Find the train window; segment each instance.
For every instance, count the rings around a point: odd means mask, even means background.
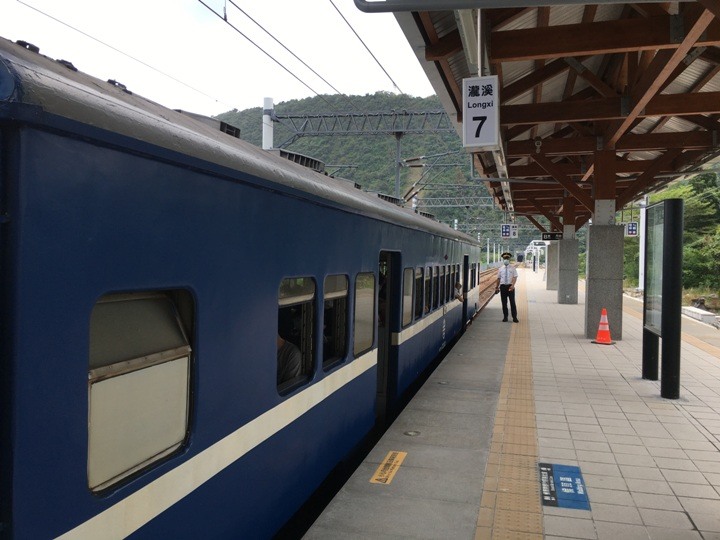
[[[424,309],[425,313],[429,312],[432,308],[432,267],[426,267],[425,278],[425,300]]]
[[[354,332],[354,356],[357,357],[371,348],[374,340],[374,321],[375,277],[373,273],[359,273],[356,278],[355,287]]]
[[[188,335],[192,335],[194,304],[188,291],[177,291],[158,293],[118,294],[102,296],[91,312],[89,334],[88,411],[88,484],[91,490],[100,491],[171,454],[183,445],[188,432],[189,412],[191,349]]]
[[[416,320],[422,318],[423,308],[423,267],[418,267],[415,272],[415,315],[414,317]]]
[[[310,277],[297,277],[282,280],[280,284],[278,298],[277,367],[277,376],[276,380],[279,392],[284,392],[299,383],[308,380],[313,371],[315,306],[316,288],[315,280]]]
[[[439,284],[439,268],[434,266],[433,281],[433,309],[437,309],[439,305],[439,295],[440,291]]]
[[[325,278],[324,287],[323,347],[323,368],[327,369],[345,357],[347,348],[347,320],[348,298],[348,278],[344,275],[332,275]]]
[[[446,267],[442,266],[440,268],[440,275],[439,282],[440,284],[439,305],[445,304],[446,300]]]
[[[403,284],[403,309],[402,326],[405,327],[411,323],[413,319],[413,291],[415,286],[414,271],[413,267],[404,269]]]
[[[445,294],[446,303],[452,299],[452,294],[451,294],[454,284],[452,281],[452,273],[451,268],[452,268],[449,264],[446,268]]]

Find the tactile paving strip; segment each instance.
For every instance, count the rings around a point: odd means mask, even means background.
[[[543,519],[537,472],[537,434],[535,416],[529,326],[522,322],[527,320],[527,296],[521,287],[516,295],[520,324],[512,326],[495,421],[476,532],[475,540],[494,540],[517,539],[542,540]]]

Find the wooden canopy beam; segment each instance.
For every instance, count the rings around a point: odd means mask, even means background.
[[[616,208],[621,208],[634,199],[653,182],[655,175],[660,173],[661,170],[674,160],[682,153],[682,149],[670,149],[663,155],[656,159],[654,163],[617,197],[616,202]]]
[[[532,198],[528,198],[529,201],[539,213],[543,215],[551,224],[559,230],[562,230],[562,224],[560,220],[548,209],[538,201]]]
[[[637,134],[629,133],[623,136],[618,142],[615,147],[616,152],[663,151],[669,148],[680,148],[700,150],[711,150],[715,145],[713,133],[705,131],[694,131],[692,132],[676,132]],[[597,139],[593,137],[576,137],[559,139],[547,138],[543,139],[539,150],[547,156],[554,155],[566,156],[571,155],[593,154],[597,147]],[[534,141],[529,140],[509,141],[507,144],[506,157],[530,157],[537,153],[538,149]]]
[[[546,228],[537,221],[534,217],[530,215],[525,216],[534,226],[535,224],[536,228],[542,232],[548,232]]]
[[[502,62],[532,60],[574,56],[587,56],[645,50],[677,49],[678,45],[672,29],[680,15],[663,15],[637,19],[630,18],[607,21],[551,26],[544,28],[535,28],[492,32],[490,38],[490,61],[494,63]],[[697,46],[720,46],[720,22],[707,26],[707,33],[691,38]]]
[[[551,160],[542,154],[534,154],[530,157],[534,160],[554,178],[584,206],[589,210],[594,212],[594,205],[591,198],[584,193],[582,189],[559,169],[555,165]]]
[[[678,116],[720,113],[720,92],[697,92],[689,94],[662,94],[647,100],[642,108],[628,114],[629,101],[619,96],[575,102],[571,101],[547,103],[512,105],[504,105],[500,107],[500,118],[502,126],[507,126],[549,123],[564,123],[609,120],[622,120],[622,124],[631,125],[630,116],[634,119],[664,116]]]
[[[616,142],[625,134],[636,119],[641,116],[643,111],[663,86],[673,72],[684,59],[692,47],[701,45],[705,35],[713,33],[720,24],[711,11],[705,9],[692,23],[679,46],[668,55],[668,51],[659,51],[632,92],[632,108],[626,118],[620,122],[611,126],[605,134],[605,148],[613,148]],[[680,94],[686,98],[695,97]],[[668,115],[674,115],[670,111]]]

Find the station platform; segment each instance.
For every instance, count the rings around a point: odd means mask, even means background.
[[[720,330],[683,316],[680,399],[661,399],[660,382],[641,379],[642,341],[642,303],[626,296],[624,300],[623,339],[612,345],[595,344],[584,337],[584,292],[578,305],[557,305],[557,291],[546,291],[542,273],[521,268],[517,296],[520,324],[503,323],[499,297],[495,297],[477,318],[303,538],[312,539],[474,539],[649,539],[653,540],[720,539]],[[557,482],[541,481],[540,463],[553,466]],[[575,483],[568,498],[556,497],[568,479]]]

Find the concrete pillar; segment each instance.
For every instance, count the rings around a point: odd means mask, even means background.
[[[611,337],[616,340],[622,339],[622,326],[624,231],[623,227],[615,225],[616,199],[616,154],[614,150],[599,150],[594,153],[594,177],[593,181],[594,207],[592,224],[588,229],[588,246],[586,276],[585,334],[589,338],[596,338],[602,309],[606,307]]]
[[[585,334],[588,339],[596,338],[600,320],[602,308],[607,309],[610,332],[613,340],[622,340],[623,269],[623,256],[624,230],[622,226],[612,225],[593,225],[588,227],[587,244],[587,256],[585,306]]]
[[[547,247],[546,276],[546,290],[558,290],[558,253],[559,251],[558,242],[552,241]]]
[[[576,239],[575,218],[575,201],[566,191],[563,203],[563,239],[559,242],[558,263],[559,282],[558,287],[558,304],[570,304],[574,305],[578,303],[578,290],[579,268],[578,256],[579,254],[579,243]]]
[[[563,238],[558,244],[558,304],[572,304],[574,305],[578,303],[578,287],[579,265],[578,261],[579,247],[579,241],[574,239],[567,239]]]

